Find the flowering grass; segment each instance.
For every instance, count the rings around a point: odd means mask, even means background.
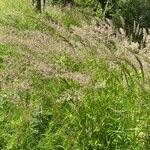
[[[14,27],[10,18],[6,18],[6,13],[2,16],[7,20],[1,20],[0,43],[0,149],[9,150],[102,150],[125,150],[129,149],[138,150],[146,150],[150,149],[150,135],[149,116],[150,94],[149,90],[150,86],[149,72],[146,68],[147,64],[143,64],[143,57],[147,60],[145,55],[134,55],[127,51],[131,45],[124,45],[120,42],[126,43],[125,38],[120,41],[117,38],[113,39],[117,45],[109,43],[109,35],[112,30],[99,38],[98,34],[101,30],[95,33],[96,27],[89,26],[89,31],[86,36],[87,27],[80,27],[75,23],[77,29],[71,28],[72,22],[62,23],[62,25],[55,25],[49,20],[49,24],[53,26],[55,32],[48,32],[52,29],[46,24],[39,23],[41,28],[35,28],[33,20],[24,19],[28,25],[21,24],[19,20]],[[57,14],[58,17],[53,17],[61,22],[61,14]],[[30,10],[34,14],[29,14],[36,18],[40,17]],[[57,13],[54,7],[51,16]],[[134,57],[134,63],[129,61]],[[13,7],[16,11],[18,11],[17,7]],[[78,35],[78,29],[82,35]],[[69,30],[76,30],[71,32]]]

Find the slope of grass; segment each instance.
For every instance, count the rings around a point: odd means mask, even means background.
[[[149,107],[150,103],[149,80],[145,78],[149,90],[142,84],[142,75],[135,74],[136,69],[125,63],[119,62],[120,68],[110,69],[109,62],[100,55],[89,43],[85,46],[82,40],[77,41],[74,37],[68,35],[71,25],[78,25],[85,20],[77,20],[81,14],[69,14],[71,20],[66,17],[69,10],[60,10],[60,8],[54,8],[50,10],[51,6],[47,9],[47,14],[36,15],[27,4],[23,1],[16,0],[12,1],[8,1],[9,5],[2,0],[0,3],[1,20],[0,49],[0,79],[1,83],[0,88],[0,149],[7,150],[59,150],[63,149],[70,150],[125,150],[129,149],[134,150],[148,150],[150,145],[149,128],[149,116],[150,112]],[[57,33],[64,35],[63,39],[53,35],[46,31],[48,31],[53,20],[57,20],[61,24],[57,30],[57,26],[53,26]],[[46,21],[46,25],[37,20],[34,22],[35,18],[38,19],[43,17]],[[97,51],[101,50],[105,51],[107,47],[99,46]],[[12,11],[11,19],[7,14]],[[112,51],[117,50],[112,46],[110,48]],[[123,68],[124,75],[121,74],[121,68]],[[21,12],[21,19],[17,14]],[[26,14],[33,17],[26,17]],[[81,44],[79,48],[76,44]],[[39,22],[40,26],[36,27]],[[50,18],[46,18],[49,14]]]

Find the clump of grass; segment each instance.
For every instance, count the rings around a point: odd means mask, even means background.
[[[81,22],[80,21],[78,17],[79,17],[79,16],[76,11],[74,11],[66,10],[63,16],[62,17],[61,21],[66,27],[75,26],[79,26]]]
[[[42,15],[45,16],[46,19],[50,20],[55,23],[63,26],[67,28],[71,27],[72,26],[77,26],[81,25],[82,21],[78,18],[83,18],[83,17],[79,12],[78,13],[76,9],[70,8],[68,7],[70,6],[68,6],[64,8],[63,8],[59,6],[51,6],[50,4],[49,8],[47,8],[45,13]]]
[[[4,149],[55,149],[59,148],[66,149],[133,149],[143,149],[148,146],[148,109],[150,93],[142,90],[136,83],[128,79],[129,85],[125,88],[117,71],[110,71],[106,64],[102,61],[98,59],[94,59],[95,55],[90,54],[87,60],[87,65],[84,69],[88,71],[91,71],[90,74],[93,80],[93,86],[80,86],[73,81],[63,78],[47,78],[36,72],[30,71],[30,80],[31,78],[30,88],[23,91],[15,90],[11,92],[11,95],[8,94],[6,89],[3,89],[1,102],[0,100],[1,126],[0,147]],[[82,96],[78,99],[74,101],[70,100],[66,97],[62,98],[62,93],[69,90],[80,92]],[[12,53],[5,53],[5,55],[13,57]],[[1,49],[6,49],[6,46],[1,46]],[[6,51],[10,51],[8,46]],[[28,66],[21,66],[26,68]],[[2,55],[3,58],[4,53]]]
[[[36,23],[31,18],[27,17],[28,15],[35,16],[35,14],[32,10],[30,5],[29,5],[27,1],[23,0],[24,1],[18,0],[16,0],[12,2],[13,1],[10,0],[6,1],[1,1],[0,8],[1,15],[0,16],[1,16],[0,23],[6,25],[13,26],[21,29],[32,27],[36,25]]]
[[[61,54],[56,54],[52,56],[53,57],[49,59],[54,63],[58,64],[59,65],[63,68],[65,69],[73,72],[82,71],[82,70],[84,66],[85,65],[81,62],[77,62],[79,61],[75,60],[75,58],[69,56],[68,54],[63,53]]]
[[[117,37],[112,36],[114,32],[111,27],[106,31],[104,39],[99,39],[99,34],[102,35],[104,29],[89,27],[88,26],[83,29],[79,29],[85,33],[77,38],[79,31],[75,36],[73,32],[71,38],[66,40],[69,42],[72,41],[76,46],[73,53],[65,53],[64,51],[60,53],[52,54],[49,44],[47,49],[43,49],[39,46],[36,50],[31,46],[29,50],[26,44],[17,43],[13,44],[13,41],[6,42],[1,41],[0,48],[0,62],[2,65],[0,72],[0,79],[1,83],[0,88],[0,149],[4,149],[8,150],[13,149],[22,150],[31,149],[35,150],[42,149],[67,149],[71,150],[80,149],[93,149],[112,150],[133,149],[137,150],[144,149],[149,149],[149,116],[150,92],[139,86],[142,78],[144,68],[141,61],[136,54],[132,52],[132,48],[128,50],[129,46],[124,47]],[[49,20],[57,20],[66,27],[77,24],[71,20],[66,17],[69,10],[62,12],[54,7],[51,14],[52,18],[47,18],[46,25],[40,24],[44,30]],[[19,21],[14,25],[4,14],[3,18],[8,19],[12,23],[6,24],[10,26],[29,28],[35,29],[35,22],[32,20],[28,21],[26,17],[22,20],[28,22],[27,24],[23,23],[18,16],[14,17]],[[92,80],[83,85],[75,78],[76,72],[85,74],[84,78],[88,77]],[[139,70],[126,56],[127,52],[131,52],[133,57],[134,55],[140,66]],[[72,79],[63,75],[64,71],[70,75],[74,75]],[[112,61],[116,66],[110,69],[110,65],[108,60]],[[17,8],[15,10],[20,9],[16,3],[22,1],[16,0],[14,4]],[[75,56],[73,54],[82,54],[82,58]],[[149,81],[144,75],[143,77],[149,86]],[[37,21],[37,16],[29,14]],[[105,53],[108,54],[107,57],[100,56]],[[42,64],[41,71],[39,71],[40,64]],[[50,67],[49,62],[55,65]],[[94,44],[88,43],[94,40]],[[93,31],[85,34],[88,30]],[[57,38],[58,42],[63,39]],[[9,5],[10,10],[14,9]],[[61,20],[65,16],[64,22]],[[80,44],[80,49],[78,46],[78,41]],[[128,84],[124,83],[124,78]],[[3,21],[2,25],[6,25]],[[69,50],[72,50],[70,45]],[[69,30],[66,28],[65,32]],[[81,76],[78,77],[82,80]],[[75,22],[77,18],[75,16]],[[41,28],[36,29],[41,30]]]

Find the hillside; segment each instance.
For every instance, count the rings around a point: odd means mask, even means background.
[[[150,124],[149,120],[150,110],[149,111],[150,101],[150,37],[146,36],[145,47],[139,49],[140,45],[131,41],[123,29],[117,30],[110,19],[105,22],[92,16],[88,16],[68,6],[64,7],[49,5],[42,14],[36,14],[33,10],[28,1],[22,0],[5,1],[1,0],[0,5],[0,149],[5,150],[104,150],[146,150],[150,149]]]

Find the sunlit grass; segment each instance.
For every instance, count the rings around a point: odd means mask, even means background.
[[[150,130],[149,121],[149,116],[150,94],[149,90],[145,90],[140,69],[137,69],[137,74],[135,67],[130,64],[126,61],[121,60],[117,57],[113,58],[118,61],[118,67],[111,70],[107,60],[99,56],[94,49],[87,50],[84,46],[80,51],[77,46],[73,49],[76,51],[71,51],[73,47],[69,47],[70,54],[63,51],[52,54],[51,48],[54,46],[48,45],[49,50],[42,47],[45,43],[42,43],[37,49],[37,44],[35,39],[40,37],[44,40],[49,36],[53,38],[52,34],[47,33],[49,27],[37,20],[43,17],[51,22],[54,19],[63,25],[65,29],[73,25],[79,26],[80,22],[77,15],[72,13],[67,14],[70,10],[58,10],[58,6],[50,10],[51,6],[47,9],[47,13],[39,15],[34,13],[26,1],[13,0],[15,1],[8,0],[5,4],[5,0],[0,2],[1,27],[9,28],[14,27],[18,33],[24,34],[23,30],[41,31],[46,34],[45,38],[43,33],[37,37],[30,37],[34,44],[35,48],[29,48],[30,43],[19,43],[19,35],[14,39],[18,42],[1,40],[0,49],[0,139],[0,149],[9,150],[99,150],[149,150],[149,134]],[[81,58],[74,55],[75,52],[84,55]],[[125,74],[121,74],[122,65],[124,69]],[[11,36],[3,32],[1,39],[3,39],[4,35]],[[57,42],[63,42],[58,37]],[[88,82],[84,83],[88,77]],[[72,18],[67,19],[68,15]],[[98,50],[103,48],[97,47]],[[24,40],[28,40],[23,36]],[[43,52],[46,52],[45,56]]]

